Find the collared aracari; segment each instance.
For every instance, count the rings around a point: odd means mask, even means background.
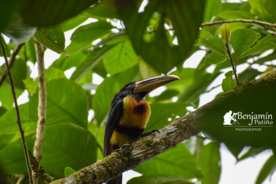
[[[109,155],[115,150],[121,147],[126,143],[129,142],[131,143],[138,139],[142,134],[145,128],[151,113],[150,105],[144,100],[143,100],[146,95],[153,90],[172,81],[179,80],[179,77],[171,75],[167,75],[165,76],[161,76],[148,79],[138,82],[131,82],[124,86],[114,97],[111,103],[111,109],[110,109],[105,130],[104,145],[104,152],[105,156]],[[108,184],[122,184],[122,174],[116,178],[106,183]]]

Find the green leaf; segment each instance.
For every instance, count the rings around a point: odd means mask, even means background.
[[[257,43],[254,47],[254,53],[252,54],[257,55],[262,54],[264,52],[271,49],[275,49],[276,47],[276,37],[273,36],[269,34],[263,38],[257,42]]]
[[[11,86],[9,85],[1,85],[0,90],[0,100],[2,104],[2,106],[6,108],[8,110],[12,108],[14,103],[13,94],[12,96]],[[17,89],[19,88],[15,88],[16,97],[18,98],[22,93],[24,91]]]
[[[37,81],[35,81],[30,77],[29,77],[24,80],[23,81],[25,85],[26,88],[31,96],[35,93],[36,90],[38,85]]]
[[[174,148],[162,153],[146,162],[134,168],[134,170],[145,175],[170,175],[181,176],[188,179],[194,178],[198,178],[202,177],[201,171],[194,157],[190,152],[185,146],[183,143],[179,144]]]
[[[46,47],[58,53],[60,53],[64,52],[65,44],[65,38],[64,33],[62,29],[59,25],[55,25],[57,26],[52,26],[44,28],[39,27],[34,35],[34,38]]]
[[[237,146],[227,145],[226,143],[226,146],[228,149],[236,159],[238,162],[239,160],[238,156],[240,152],[241,154],[241,150],[242,151],[244,147],[242,146]]]
[[[1,1],[0,12],[0,17],[3,17],[0,20],[0,32],[4,31],[3,30],[8,24],[11,19],[14,12],[17,8],[19,4],[20,1],[18,0],[11,0],[7,1]]]
[[[120,19],[115,5],[115,1],[113,0],[102,0],[101,2],[92,7],[88,8],[85,12],[86,13],[90,16],[97,19],[102,19],[111,18]]]
[[[115,45],[106,45],[101,48],[98,48],[92,51],[89,51],[88,55],[87,56],[83,62],[78,67],[73,73],[70,79],[73,80],[77,81],[81,79],[81,78],[95,67],[101,60]]]
[[[275,49],[272,53],[264,57],[260,58],[257,59],[255,63],[258,64],[262,64],[267,61],[271,61],[275,59],[276,55],[276,51]]]
[[[249,157],[253,157],[265,150],[267,148],[254,148],[250,147],[248,151],[242,155],[240,156],[239,161],[240,161]]]
[[[274,18],[274,23],[276,19],[276,15],[274,7],[276,7],[276,2],[273,0],[266,0],[264,6],[268,13]]]
[[[222,25],[221,28],[221,35],[224,40],[225,45],[228,45],[230,41],[230,34],[231,36],[230,25],[226,23]]]
[[[269,13],[266,9],[265,6],[265,2],[268,0],[248,0],[248,1],[250,4],[251,8],[250,12],[255,15],[257,15],[260,20],[269,22],[274,23],[275,21],[275,20]]]
[[[75,16],[81,12],[86,8],[96,3],[98,1],[96,0],[81,0],[83,1],[75,0],[69,0],[71,1],[63,0],[56,1],[50,0],[39,0],[41,1],[33,0],[29,0],[24,3],[24,5],[21,11],[21,15],[23,19],[27,24],[42,27],[56,25],[67,19]]]
[[[241,19],[254,19],[254,15],[253,15],[246,11],[236,10],[232,11],[234,10],[232,10],[228,11],[220,12],[217,16],[221,18],[226,20]]]
[[[272,155],[265,163],[262,168],[257,178],[256,183],[256,184],[260,184],[267,178],[269,174],[271,174],[275,171],[276,167],[276,160],[275,155]]]
[[[104,156],[103,150],[100,149],[99,146],[100,145],[102,149],[104,146],[104,138],[105,130],[103,126],[99,126],[95,123],[93,123],[93,122],[88,124],[88,130],[95,136],[97,141],[98,141],[98,148],[97,155],[97,159],[101,159],[105,157]]]
[[[28,41],[35,33],[37,28],[35,27],[30,26],[24,23],[20,17],[16,18],[9,22],[9,24],[3,31],[3,33],[11,39],[11,44],[16,45],[18,45]]]
[[[64,176],[66,177],[70,176],[70,175],[75,173],[75,170],[70,167],[66,167],[64,170]]]
[[[0,163],[1,167],[0,168],[0,172],[4,174],[26,174],[27,172],[27,168],[24,154],[22,142],[22,141],[19,135],[19,138],[15,141],[2,148],[0,151]],[[34,134],[30,135],[25,137],[25,138],[27,145],[28,148],[32,148],[34,144],[34,139],[32,138]]]
[[[179,91],[172,89],[171,90],[169,89],[167,90],[166,90],[160,94],[160,95],[155,98],[154,97],[154,102],[158,102],[167,100],[171,100],[171,98],[177,96],[179,93]]]
[[[156,1],[150,1],[142,13],[138,12],[140,5],[133,1],[124,0],[122,1],[116,1],[116,5],[120,16],[123,21],[131,41],[134,49],[138,55],[141,55],[144,60],[156,70],[159,72],[166,73],[176,66],[182,63],[184,59],[188,57],[194,43],[197,37],[200,24],[201,26],[205,0],[183,1],[174,0],[158,2]],[[144,40],[144,35],[149,22],[154,13],[160,13],[160,20],[156,26],[157,30],[149,35],[145,34],[150,38],[150,40]],[[164,29],[165,16],[170,20],[175,31],[174,33],[178,41],[178,45],[173,45],[172,40],[168,34]]]
[[[94,163],[97,157],[96,153],[97,149],[97,144],[93,135],[88,131],[82,127],[68,122],[63,123],[47,125],[45,130],[45,134],[43,146],[43,156],[41,162],[41,164],[43,167],[51,176],[60,177],[60,178],[64,176],[64,168],[68,166],[75,170],[78,170]],[[55,165],[55,167],[52,166]]]
[[[202,38],[201,39],[201,44],[207,48],[208,48],[213,51],[218,53],[226,57],[226,54],[224,42],[222,38],[214,37],[207,37],[209,38],[204,37]]]
[[[254,80],[256,76],[261,74],[261,72],[258,72],[260,71],[254,69],[250,67],[250,68],[247,69],[240,74],[238,75],[240,83],[241,82],[250,81]]]
[[[241,58],[246,56],[249,54],[246,54],[247,52],[256,41],[260,38],[260,34],[250,29],[241,29],[234,31],[231,35],[231,43],[234,50],[237,58]]]
[[[118,44],[114,47],[103,57],[103,61],[106,69],[108,73],[112,75],[120,72],[137,64],[139,58],[138,57],[133,49],[131,44],[129,40],[127,40]]]
[[[141,75],[143,79],[146,79],[154,77],[160,75],[158,72],[149,65],[143,60],[140,60],[139,66],[139,70]]]
[[[179,103],[163,103],[165,104],[159,103],[155,103],[150,105],[151,107],[151,115],[148,122],[144,132],[146,132],[155,129],[160,129],[171,123],[172,120],[176,118],[176,116],[182,117],[183,116],[187,113],[186,106],[190,105],[189,104],[181,103],[177,102]],[[170,118],[171,120],[169,121],[168,119]]]
[[[220,156],[219,147],[216,143],[212,142],[211,142],[206,145],[202,147],[200,153],[199,157],[198,162],[202,170],[202,173],[204,177],[202,180],[201,178],[202,184],[209,184],[218,183],[220,178],[221,168],[220,163],[219,165],[220,160]]]
[[[203,22],[210,22],[216,14],[220,12],[221,7],[222,3],[221,0],[207,0],[206,2],[204,14],[204,18]]]
[[[70,122],[85,128],[87,128],[87,101],[85,92],[82,87],[70,80],[60,78],[62,79],[55,79],[50,81],[46,83],[48,96],[47,97],[47,115],[46,120],[47,124],[66,122]],[[32,96],[30,98],[30,109],[37,109],[38,103],[38,91]],[[37,110],[33,111],[30,111],[30,117],[35,121],[37,121]]]
[[[110,33],[113,26],[109,23],[105,21],[97,21],[99,22],[94,22],[77,28],[74,32],[71,37],[71,43],[66,49],[66,51],[70,54],[68,55],[73,54],[82,50],[85,48],[93,47],[92,46],[92,42],[97,39],[100,38],[108,33]]]
[[[16,59],[11,69],[11,74],[14,81],[15,88],[16,87],[22,90],[26,89],[25,88],[25,84],[24,86],[23,80],[26,79],[27,75],[27,66],[25,61],[21,59]],[[10,82],[7,76],[6,80]]]
[[[233,78],[233,73],[234,72],[230,71],[226,73],[225,72],[225,77],[227,77],[223,79],[222,84],[222,88],[224,92],[227,92],[233,89],[237,86],[236,80],[234,79]]]
[[[154,175],[144,176],[144,175],[139,177],[135,177],[131,179],[126,183],[129,184],[133,184],[150,183],[167,184],[194,184],[194,183],[184,178],[179,176],[169,175]]]
[[[6,113],[7,109],[1,106],[0,109],[0,117],[4,114]]]
[[[18,140],[15,138],[21,139],[19,131],[19,128],[17,123],[17,119],[16,112],[15,108],[13,108],[9,110],[0,118],[0,134],[13,134],[14,138],[13,141]],[[29,116],[29,105],[27,102],[26,104],[20,105],[19,106],[20,116],[22,127],[25,133],[25,135],[29,135],[30,133],[34,133],[36,130],[36,122],[31,120]],[[31,109],[33,110],[37,110],[37,106],[35,109]]]
[[[189,88],[185,90],[185,92],[181,94],[178,100],[178,102],[193,103],[196,101],[201,93],[204,92],[209,85],[220,73],[215,73],[211,75],[211,74],[206,73],[196,80]]]
[[[204,67],[207,63],[209,65],[212,64],[218,64],[226,61],[227,59],[227,57],[216,52],[213,52],[203,60],[200,64],[198,68],[200,69]]]
[[[84,22],[88,19],[88,17],[82,14],[80,14],[76,16],[66,20],[61,23],[60,26],[61,26],[63,31],[65,32],[75,28],[76,27]]]
[[[25,49],[26,48],[25,52],[26,50],[26,54],[28,58],[28,61],[32,61],[30,62],[35,63],[36,61],[36,52],[34,43],[34,39],[32,37],[29,41],[24,44]],[[24,50],[23,49],[19,50],[23,52],[22,54],[22,58],[25,58],[23,57],[24,53]]]
[[[128,69],[124,71],[107,78],[98,86],[96,93],[93,98],[93,108],[95,112],[95,117],[97,121],[98,126],[99,125],[105,122],[107,117],[108,111],[109,111],[111,102],[115,94],[125,85],[130,82],[134,80],[132,79],[137,75],[138,71],[138,67],[134,65],[134,67]]]

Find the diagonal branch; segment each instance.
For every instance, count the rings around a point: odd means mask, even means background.
[[[20,50],[20,48],[25,44],[23,43],[19,45],[14,49],[12,54],[11,55],[10,59],[8,63],[10,69],[12,67],[14,62],[16,58],[16,56]],[[1,76],[0,77],[0,86],[1,86],[5,79],[8,73],[7,74],[8,70],[7,72],[7,67],[6,67],[3,72]]]
[[[212,22],[208,22],[204,23],[201,25],[202,27],[205,26],[209,26],[217,24],[232,23],[237,22],[250,23],[254,23],[256,24],[268,26],[274,29],[275,27],[276,29],[276,25],[274,24],[273,24],[266,22],[256,20],[242,19],[235,19],[233,20],[224,20]]]
[[[40,167],[40,163],[42,156],[42,149],[44,137],[46,120],[46,116],[47,98],[46,81],[45,77],[44,56],[44,52],[42,44],[35,40],[35,44],[36,52],[38,67],[38,75],[39,73],[38,80],[39,99],[38,110],[38,121],[37,125],[36,138],[34,148],[34,156],[36,159],[38,163],[38,168]],[[38,184],[38,177],[34,171],[33,174],[34,184]]]
[[[20,114],[16,97],[16,95],[13,80],[10,71],[10,69],[4,46],[1,40],[0,39],[0,43],[3,54],[7,69],[7,71],[11,85],[11,89],[13,96],[14,100],[14,104],[16,111],[17,118],[17,122],[19,127],[20,132],[23,145],[25,158],[27,166],[29,177],[30,183],[33,184],[33,182],[31,174],[31,170],[30,163],[28,155],[28,150],[24,134],[24,131],[22,127],[20,116]]]
[[[238,94],[245,90],[251,90],[264,84],[269,85],[275,85],[276,81],[276,72],[275,72],[264,77],[252,82],[245,82],[236,88],[224,94],[223,95],[207,104],[183,117],[172,120],[172,123],[163,128],[156,133],[143,138],[133,143],[133,150],[131,151],[122,150],[122,148],[101,160],[100,160],[95,163],[80,170],[66,178],[60,179],[52,182],[51,184],[84,184],[88,183],[93,184],[97,184],[105,182],[114,178],[124,171],[134,168],[146,161],[163,152],[176,146],[176,145],[184,140],[188,139],[192,136],[197,135],[201,130],[198,124],[198,120],[203,117],[204,113],[210,109],[233,96]]]

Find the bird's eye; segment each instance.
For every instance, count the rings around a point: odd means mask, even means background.
[[[133,87],[133,84],[131,84],[127,87]]]

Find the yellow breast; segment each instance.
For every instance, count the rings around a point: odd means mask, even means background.
[[[125,97],[123,101],[124,103],[124,109],[122,117],[120,122],[118,123],[121,125],[129,127],[134,127],[138,128],[143,129],[145,128],[147,123],[150,116],[151,110],[149,105],[146,101],[142,100],[138,102],[133,97],[129,96],[127,97]]]

